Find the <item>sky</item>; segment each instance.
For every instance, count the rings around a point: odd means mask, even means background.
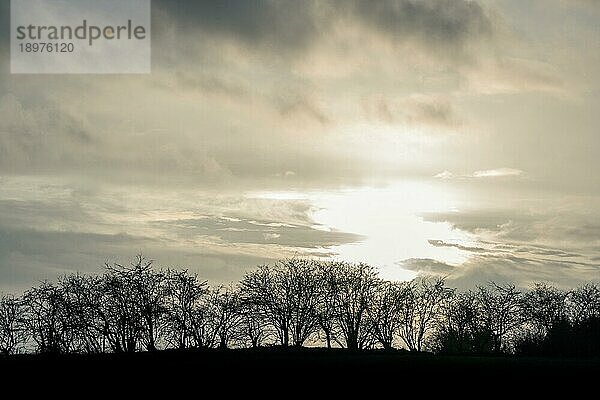
[[[385,279],[404,280],[423,274],[444,275],[451,286],[465,288],[491,281],[512,283],[524,288],[539,280],[567,288],[600,279],[600,43],[600,2],[593,0],[455,0],[207,1],[153,0],[152,5],[152,74],[139,75],[10,75],[9,46],[9,0],[0,0],[0,292],[18,293],[37,282],[71,272],[99,273],[106,262],[128,263],[140,252],[163,267],[184,267],[215,283],[236,282],[248,269],[289,256],[367,262],[377,267]]]

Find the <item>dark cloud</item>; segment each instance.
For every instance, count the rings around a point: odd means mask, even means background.
[[[101,272],[104,264],[114,262],[127,263],[137,254],[141,253],[156,260],[156,266],[169,267],[183,267],[200,274],[202,278],[209,279],[214,283],[234,281],[238,280],[245,270],[259,264],[272,262],[277,258],[265,253],[261,255],[241,252],[227,252],[212,247],[208,248],[179,246],[154,238],[133,236],[125,234],[101,234],[67,231],[55,231],[23,229],[19,230],[7,229],[0,225],[0,293],[17,293],[30,287],[40,280],[45,279],[55,280],[59,275],[77,272],[95,273]]]
[[[536,282],[547,282],[558,285],[560,287],[570,288],[598,279],[600,271],[600,266],[578,265],[556,261],[544,261],[520,257],[503,253],[474,254],[465,262],[455,266],[431,259],[408,259],[398,263],[399,267],[427,275],[445,276],[449,285],[461,289],[471,289],[477,285],[484,285],[490,282],[503,283],[512,283],[524,289],[529,287]]]
[[[435,51],[451,57],[464,56],[467,43],[491,35],[493,30],[493,24],[480,5],[474,1],[450,0],[386,0],[374,2],[367,0],[344,1],[340,0],[337,4],[347,8],[354,17],[371,29],[380,33],[391,41],[399,44],[414,38]]]
[[[477,284],[485,284],[491,281],[499,283],[514,283],[523,288],[529,287],[536,282],[548,282],[566,288],[571,288],[592,281],[597,280],[600,272],[600,266],[583,266],[553,261],[544,261],[503,254],[486,254],[472,257],[466,262],[457,267],[454,273],[448,276],[449,284],[462,288],[471,288]]]
[[[485,248],[473,246],[465,246],[460,244],[454,243],[448,243],[441,240],[428,240],[428,243],[436,247],[452,247],[456,248],[460,250],[472,252],[485,252],[486,250]]]
[[[449,264],[432,259],[426,258],[411,258],[402,261],[398,263],[399,266],[405,269],[423,274],[441,275],[444,276],[456,271],[456,267]]]
[[[210,40],[219,39],[231,40],[247,47],[283,54],[304,52],[325,36],[334,34],[341,25],[360,26],[394,44],[416,41],[432,54],[455,58],[465,56],[468,42],[491,36],[494,26],[481,6],[474,1],[456,0],[384,0],[375,2],[364,0],[319,1],[269,0],[247,1],[242,2],[233,0],[191,2],[180,0],[153,1],[154,13],[153,29],[156,37],[168,28],[164,24],[175,24],[181,41],[186,35],[205,36]]]
[[[363,102],[363,108],[366,114],[367,118],[376,120],[389,124],[405,124],[419,127],[423,126],[437,128],[456,128],[460,126],[462,122],[450,100],[446,98],[438,96],[417,96],[399,99],[392,99],[380,97]]]
[[[157,259],[159,265],[186,267],[215,282],[226,282],[240,279],[244,271],[256,265],[291,256],[330,257],[335,255],[333,247],[362,240],[360,235],[326,229],[310,219],[311,205],[305,202],[292,200],[287,201],[231,196],[204,196],[176,191],[167,196],[165,191],[146,191],[142,189],[109,189],[66,183],[58,184],[37,179],[0,178],[0,292],[23,290],[41,279],[52,279],[61,274],[77,271],[97,272],[105,262],[125,262],[138,253]],[[183,219],[177,215],[193,215]]]
[[[160,227],[176,233],[183,240],[193,237],[204,236],[216,237],[227,243],[236,244],[247,243],[268,244],[301,248],[327,248],[344,244],[359,242],[363,237],[359,235],[349,233],[316,229],[310,226],[294,225],[273,221],[242,220],[213,216],[203,218],[178,220],[157,223]]]
[[[166,24],[174,24],[181,35],[178,39],[188,41],[187,35],[191,35],[202,40],[220,38],[230,39],[251,47],[286,53],[305,50],[318,35],[317,4],[313,1],[301,1],[285,0],[281,1],[265,0],[243,1],[231,0],[207,1],[167,0],[154,0],[153,5],[154,18],[153,29],[155,36],[160,35]]]
[[[316,102],[312,100],[309,96],[303,94],[286,91],[285,93],[277,96],[274,100],[276,107],[282,116],[287,117],[304,117],[311,121],[314,121],[322,125],[328,124],[331,120]]]
[[[461,212],[431,213],[425,213],[421,214],[426,221],[437,222],[449,222],[454,228],[473,233],[483,230],[492,231],[499,231],[504,226],[514,220],[518,219],[524,222],[533,222],[537,218],[527,213],[520,213],[515,210],[495,210],[484,209],[480,210],[472,210]]]
[[[595,223],[598,219],[592,206],[586,205],[576,210],[569,209],[557,211],[552,210],[535,212],[519,209],[493,210],[485,209],[467,210],[460,212],[438,213],[426,213],[421,215],[425,220],[433,222],[447,222],[457,229],[476,234],[486,233],[495,235],[496,239],[511,242],[527,242],[544,241],[550,248],[554,244],[560,244],[572,248],[595,246],[600,240],[600,223]]]

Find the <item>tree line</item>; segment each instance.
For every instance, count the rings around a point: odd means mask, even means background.
[[[152,263],[139,255],[131,265],[107,264],[104,273],[99,275],[70,274],[60,277],[56,283],[46,281],[28,290],[20,297],[5,295],[0,300],[0,353],[7,355],[27,352],[50,353],[84,353],[153,351],[165,349],[260,347],[273,345],[339,347],[355,350],[381,348],[459,354],[485,354],[498,353],[583,356],[600,355],[600,288],[592,282],[567,292],[543,283],[535,284],[530,290],[520,291],[513,285],[490,284],[462,292],[448,287],[444,279],[437,277],[420,277],[408,282],[391,282],[380,278],[375,268],[364,263],[327,262],[294,258],[259,267],[246,273],[237,285],[213,286],[186,270],[153,268]]]

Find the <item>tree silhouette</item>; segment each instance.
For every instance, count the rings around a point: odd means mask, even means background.
[[[452,290],[446,287],[443,278],[421,278],[406,284],[403,289],[401,311],[400,336],[410,351],[422,351],[427,334],[434,329],[439,321],[444,303],[452,296]]]
[[[484,326],[479,303],[479,298],[477,294],[470,290],[462,293],[453,293],[451,298],[443,305],[441,318],[435,340],[435,350],[441,353],[449,353],[456,354],[473,353],[480,354],[492,352],[493,340],[493,336],[490,330]]]
[[[481,309],[481,317],[485,328],[491,332],[493,336],[493,351],[500,352],[508,346],[507,340],[510,335],[526,321],[523,313],[524,301],[522,294],[514,285],[499,285],[492,282],[486,287],[479,287],[479,302]]]
[[[381,279],[375,268],[363,263],[331,262],[292,258],[259,267],[246,273],[238,285],[211,286],[186,270],[158,269],[140,255],[128,266],[117,264],[106,265],[102,275],[72,274],[60,277],[56,284],[45,281],[25,292],[22,297],[6,296],[0,297],[0,354],[9,355],[32,349],[39,353],[81,353],[153,351],[165,349],[254,347],[276,345],[343,347],[353,350],[380,348],[390,350],[400,346],[410,351],[464,354],[505,353],[540,355],[591,356],[600,354],[600,288],[591,282],[568,292],[541,282],[522,292],[511,284],[500,285],[492,282],[473,291],[460,292],[446,286],[444,278],[419,277],[409,282],[392,282]]]
[[[202,302],[208,291],[208,286],[206,281],[200,281],[196,274],[189,274],[187,270],[178,271],[169,269],[166,273],[166,297],[165,302],[166,310],[166,334],[168,343],[172,346],[182,349],[193,347],[202,347],[202,341],[199,334],[200,328],[198,318],[197,310],[202,307]]]
[[[375,269],[367,264],[353,264],[341,262],[333,262],[328,265],[334,275],[332,285],[336,289],[332,291],[334,310],[334,321],[339,333],[334,339],[340,346],[355,350],[368,347],[373,341],[366,316],[378,287],[380,283]]]
[[[24,308],[22,303],[19,299],[12,296],[5,295],[0,298],[0,354],[9,355],[18,353],[26,343],[28,336],[28,331],[24,325],[25,321]]]
[[[401,310],[403,303],[403,297],[406,293],[405,287],[402,284],[382,281],[378,286],[368,311],[368,317],[374,339],[378,341],[384,349],[392,349],[394,340],[402,322],[401,315]]]

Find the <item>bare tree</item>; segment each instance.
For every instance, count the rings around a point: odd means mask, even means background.
[[[241,306],[241,299],[240,292],[232,287],[221,286],[210,290],[207,301],[211,318],[211,322],[213,326],[213,330],[218,338],[218,347],[223,349],[228,347],[231,341],[235,339],[235,335],[239,332],[239,327],[242,321],[242,316],[240,312]]]
[[[442,317],[437,328],[435,344],[437,351],[447,353],[485,353],[491,351],[491,346],[493,341],[491,332],[483,326],[477,293],[470,291],[459,293],[454,293],[444,304],[442,308]]]
[[[321,286],[319,294],[319,299],[316,311],[320,330],[323,334],[327,348],[332,348],[332,342],[336,341],[337,335],[337,326],[336,322],[337,312],[337,307],[336,303],[338,286],[338,282],[336,268],[332,267],[331,263],[324,262],[318,264],[318,280]]]
[[[333,302],[335,309],[335,323],[340,334],[334,338],[339,345],[351,349],[362,349],[371,344],[372,338],[366,318],[366,313],[370,306],[379,283],[376,270],[372,267],[364,263],[355,264],[340,262],[333,262],[328,265],[332,272],[334,281]]]
[[[208,291],[207,281],[199,281],[196,274],[190,275],[187,270],[180,271],[172,270],[167,270],[166,288],[167,329],[168,341],[178,348],[201,347],[202,341],[198,334],[199,329],[196,311],[203,306],[202,302]]]
[[[368,318],[371,325],[374,338],[382,345],[384,349],[392,349],[395,336],[400,328],[401,320],[402,297],[405,293],[401,284],[392,282],[382,281],[378,286],[378,290],[374,293],[374,297],[371,306],[368,311]]]
[[[94,353],[103,351],[101,331],[97,327],[96,320],[97,316],[93,288],[97,281],[95,277],[87,276],[78,273],[61,277],[58,282],[63,302],[63,308],[62,312],[63,316],[68,322],[71,340],[72,351]]]
[[[314,261],[300,259],[286,259],[273,266],[261,266],[256,270],[246,274],[241,283],[241,288],[245,302],[253,303],[258,311],[267,319],[274,329],[281,345],[288,346],[291,338],[295,346],[301,346],[314,333],[318,331],[319,323],[317,312],[317,306],[319,299],[319,283],[317,279],[317,269]]]
[[[486,287],[478,287],[478,295],[482,320],[485,327],[492,333],[494,341],[493,350],[499,352],[508,347],[507,338],[521,327],[524,321],[523,306],[523,298],[521,292],[516,289],[514,285],[500,285],[492,282]]]
[[[72,338],[72,333],[70,324],[71,320],[65,312],[65,305],[63,294],[61,288],[49,282],[43,282],[38,286],[32,288],[25,292],[23,298],[26,314],[25,322],[28,330],[37,346],[38,351],[42,353],[64,353],[69,352]]]
[[[523,318],[530,324],[534,334],[538,337],[544,337],[552,328],[556,324],[565,320],[567,312],[566,303],[567,293],[545,283],[536,283],[530,292],[525,294],[523,300]]]
[[[100,328],[105,340],[114,352],[135,352],[138,348],[144,334],[144,323],[141,309],[138,301],[138,295],[132,277],[133,273],[132,269],[119,265],[111,266],[107,264],[105,273],[95,287],[95,292],[97,300],[96,309],[99,319]]]
[[[161,271],[154,271],[152,267],[152,261],[144,259],[143,255],[138,255],[135,261],[129,267],[118,264],[107,265],[107,270],[118,280],[129,296],[127,300],[132,303],[128,307],[134,310],[131,317],[141,319],[135,323],[141,328],[140,333],[140,338],[148,351],[155,351],[157,348],[157,341],[165,325],[166,306],[164,304],[167,292],[166,277],[165,273]]]
[[[446,287],[443,278],[431,278],[425,277],[416,279],[411,282],[404,284],[402,291],[401,322],[399,331],[399,335],[410,351],[422,351],[425,340],[429,332],[434,329],[439,321],[444,304],[452,295],[452,290]]]
[[[241,289],[245,301],[254,305],[256,309],[269,323],[273,327],[280,345],[287,347],[289,344],[289,333],[291,321],[291,313],[290,308],[291,296],[291,292],[290,288],[275,268],[267,265],[259,266],[257,270],[246,273],[241,282]]]
[[[600,318],[600,289],[597,284],[588,283],[573,290],[568,294],[567,301],[570,318],[575,324],[585,320],[588,320],[593,317]]]
[[[270,333],[269,331],[268,322],[257,308],[256,305],[250,302],[241,301],[240,308],[240,316],[241,320],[238,329],[237,337],[242,346],[248,346],[254,348],[261,346],[267,339]]]
[[[291,322],[290,326],[292,339],[295,346],[301,346],[314,334],[319,330],[319,322],[317,311],[321,286],[318,280],[318,270],[315,262],[310,260],[302,259],[287,259],[280,264],[281,272],[285,277],[284,279],[289,282],[290,290]]]
[[[22,349],[26,342],[28,337],[28,333],[24,323],[24,310],[23,305],[19,299],[13,296],[5,295],[0,298],[0,354],[9,355],[17,353]]]

